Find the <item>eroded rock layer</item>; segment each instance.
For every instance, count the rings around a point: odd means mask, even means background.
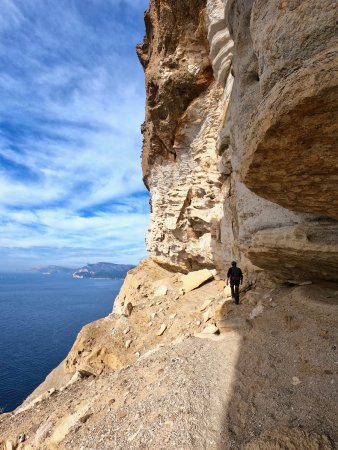
[[[337,186],[338,159],[336,147],[338,128],[337,88],[338,53],[337,26],[334,19],[337,7],[335,2],[327,0],[318,5],[315,1],[302,2],[268,1],[249,2],[234,1],[228,4],[227,19],[235,45],[233,64],[235,82],[232,106],[233,142],[236,148],[239,169],[244,183],[258,195],[295,211],[302,211],[337,218],[338,197]]]
[[[152,2],[146,16],[147,35],[138,52],[145,69],[147,93],[146,121],[144,126],[143,165],[145,179],[151,193],[152,215],[147,241],[149,253],[159,263],[184,271],[195,270],[203,267],[216,268],[221,274],[231,259],[236,258],[249,273],[254,273],[258,261],[248,249],[256,232],[315,221],[323,217],[337,218],[337,160],[335,147],[337,139],[337,70],[335,25],[332,16],[334,2],[328,0],[316,9],[311,2],[262,2],[210,0],[192,5],[189,0],[178,2]],[[270,267],[273,272],[278,263],[277,259]],[[296,263],[296,271],[306,271]],[[326,255],[318,248],[322,260]],[[311,15],[311,20],[307,23],[304,18]]]
[[[273,271],[282,275],[291,280],[297,279],[306,280],[320,279],[338,282],[338,224],[327,222],[329,223],[310,223],[288,227],[283,227],[276,229],[259,231],[253,237],[249,251],[249,257],[256,265],[269,271]]]
[[[151,225],[147,240],[149,252],[154,259],[161,263],[186,271],[206,267],[222,266],[224,262],[220,231],[220,222],[223,216],[222,175],[218,169],[217,138],[224,112],[223,89],[215,82],[210,59],[206,25],[206,1],[161,2],[153,1],[146,15],[147,33],[143,43],[138,49],[139,56],[145,68],[147,97],[146,120],[143,128],[144,140],[142,160],[145,179],[151,193]]]
[[[282,232],[272,231],[284,226],[316,221],[320,216],[337,218],[338,195],[337,188],[338,161],[336,148],[338,124],[337,110],[337,35],[334,20],[335,2],[328,0],[320,3],[295,1],[259,2],[234,0],[226,2],[226,20],[234,45],[232,65],[234,80],[229,111],[225,124],[225,132],[221,137],[231,148],[234,181],[237,187],[236,210],[240,250],[245,253],[251,242],[241,239],[242,230],[247,229],[248,219],[256,224],[250,227],[249,233],[254,236],[251,250],[247,255],[254,264],[274,272],[281,264],[279,251],[271,251],[269,257],[270,264],[263,263],[257,255],[260,251],[257,247],[258,242],[264,246],[261,229],[267,230],[264,235],[269,241],[268,246],[277,248]],[[304,276],[309,267],[309,261],[298,254],[300,250],[296,244],[297,250],[288,252],[289,263],[296,274]],[[303,241],[304,254],[317,255],[323,266],[331,264],[331,253],[326,251],[325,245],[314,248],[309,242]],[[311,276],[329,278],[328,274],[311,271]],[[333,226],[331,230],[337,240],[338,235],[337,228]],[[243,209],[243,192],[247,200]],[[262,203],[263,198],[271,201]],[[255,232],[261,232],[256,238]],[[317,229],[322,226],[319,221]]]
[[[150,3],[149,9],[145,14],[146,35],[142,44],[138,45],[137,52],[140,60],[145,70],[147,99],[146,112],[146,119],[143,129],[144,141],[142,161],[146,183],[151,167],[155,162],[174,158],[175,154],[172,148],[175,140],[175,131],[182,116],[192,101],[208,88],[213,79],[212,70],[209,59],[206,35],[205,12],[206,0],[175,2],[168,0],[155,0]]]

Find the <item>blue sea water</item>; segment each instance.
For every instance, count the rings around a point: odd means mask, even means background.
[[[114,300],[124,280],[82,279],[74,279],[69,275],[44,275],[37,273],[12,274],[0,274],[0,408],[6,411],[13,410],[44,380],[48,373],[62,361],[70,349],[79,331],[83,325],[103,317],[111,312]]]

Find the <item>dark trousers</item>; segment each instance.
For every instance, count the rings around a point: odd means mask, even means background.
[[[237,285],[230,283],[231,291],[232,298],[234,298],[236,304],[239,304],[239,285]]]

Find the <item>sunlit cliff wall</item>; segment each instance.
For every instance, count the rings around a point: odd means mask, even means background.
[[[152,215],[147,241],[150,254],[157,262],[186,271],[206,267],[215,268],[222,273],[232,258],[238,259],[248,273],[255,274],[261,268],[281,277],[338,279],[338,212],[336,143],[337,139],[337,27],[334,14],[335,2],[328,0],[322,2],[282,1],[219,0],[174,2],[153,0],[145,15],[146,33],[144,41],[138,48],[138,55],[145,70],[147,98],[142,161],[145,181],[151,193]]]
[[[147,34],[142,45],[138,46],[138,54],[145,69],[147,99],[145,123],[143,127],[144,141],[142,161],[145,181],[151,192],[151,226],[147,240],[149,252],[157,261],[187,271],[205,267],[214,267],[216,262],[222,264],[223,258],[219,223],[223,215],[222,204],[222,174],[218,171],[217,137],[224,113],[222,97],[223,88],[215,83],[209,52],[206,23],[205,0],[179,2],[165,1],[153,1],[145,17]]]

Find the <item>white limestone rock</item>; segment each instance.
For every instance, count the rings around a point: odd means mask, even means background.
[[[186,275],[182,275],[181,277],[182,285],[183,283],[183,288],[186,293],[191,291],[194,289],[198,288],[202,284],[207,281],[213,279],[213,275],[211,271],[207,269],[202,269],[202,270],[191,272]]]

